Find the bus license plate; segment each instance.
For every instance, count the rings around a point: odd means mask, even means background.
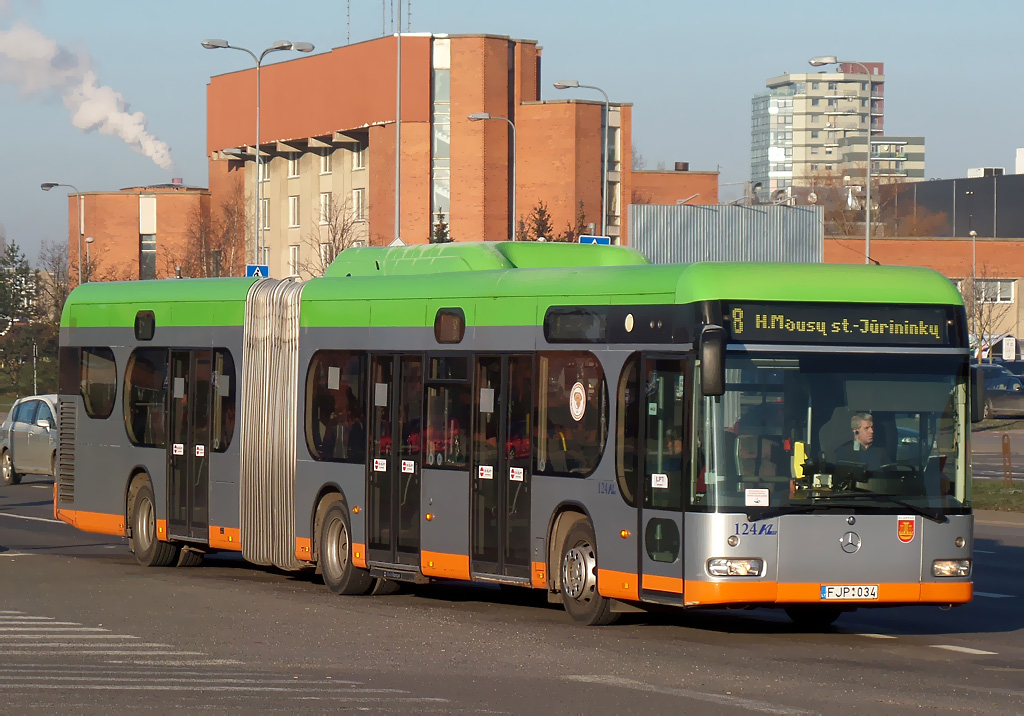
[[[820,588],[820,596],[821,600],[878,600],[878,585],[822,585]]]

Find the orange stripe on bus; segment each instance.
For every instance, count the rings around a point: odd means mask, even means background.
[[[209,526],[209,544],[210,548],[237,551],[242,549],[240,541],[240,529],[227,527]]]
[[[353,565],[359,568],[367,569],[366,549],[364,544],[352,543],[352,561]]]
[[[680,578],[674,578],[655,575],[650,575],[644,574],[642,577],[642,587],[646,590],[652,590],[664,592],[681,594],[683,591],[683,580]]]
[[[921,583],[921,602],[946,604],[963,603],[969,602],[973,597],[973,582],[956,582],[952,583]]]
[[[432,552],[423,550],[421,554],[421,571],[426,576],[466,580],[470,580],[470,561],[468,555],[460,555]]]
[[[547,588],[547,566],[545,562],[532,562],[531,583],[534,588]]]
[[[296,543],[295,554],[297,559],[308,562],[312,562],[311,547],[311,538],[296,538]]]
[[[598,592],[604,597],[628,600],[635,600],[639,599],[638,592],[637,574],[604,569],[597,569]]]
[[[58,511],[58,518],[72,525],[81,530],[89,532],[123,536],[125,532],[125,518],[121,515],[69,510],[63,510]]]
[[[686,605],[711,604],[775,602],[779,586],[776,582],[708,582],[688,580],[685,585],[685,601]]]

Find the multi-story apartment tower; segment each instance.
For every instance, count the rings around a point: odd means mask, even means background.
[[[853,157],[843,157],[842,149],[856,134],[865,139],[870,130],[873,150],[877,138],[883,135],[884,105],[884,81],[883,62],[841,63],[838,72],[788,73],[766,80],[767,91],[754,95],[752,103],[751,146],[751,181],[757,196],[763,200],[791,193],[791,187],[810,187],[820,178],[838,177],[854,183],[863,182],[865,159],[861,155],[859,173],[851,166]],[[923,146],[921,160],[923,173]]]

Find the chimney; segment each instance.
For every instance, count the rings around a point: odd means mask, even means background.
[[[183,183],[183,179],[181,178],[172,178],[172,182],[171,180],[172,185],[182,185]]]
[[[675,167],[675,171],[680,172],[685,172],[689,171],[689,162],[675,162],[674,167]]]

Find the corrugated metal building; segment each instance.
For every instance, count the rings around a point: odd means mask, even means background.
[[[690,263],[704,261],[818,262],[823,262],[824,227],[822,206],[750,205],[664,205],[642,204],[629,207],[629,245],[640,252],[654,263]]]

